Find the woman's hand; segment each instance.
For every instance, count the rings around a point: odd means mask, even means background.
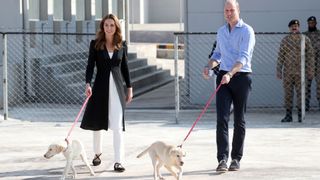
[[[91,84],[86,84],[86,89],[85,93],[87,97],[91,96],[92,94],[92,89],[90,85]]]
[[[129,104],[132,100],[133,96],[133,92],[132,87],[128,88],[127,87],[127,92],[126,103]]]

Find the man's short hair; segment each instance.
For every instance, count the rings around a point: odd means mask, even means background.
[[[239,4],[237,0],[226,0],[225,3],[234,3],[239,9]]]

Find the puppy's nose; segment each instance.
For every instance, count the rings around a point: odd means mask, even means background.
[[[180,165],[183,166],[184,164],[183,160],[182,162],[181,160]]]

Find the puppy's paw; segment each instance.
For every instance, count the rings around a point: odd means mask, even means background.
[[[93,171],[91,172],[90,173],[91,176],[95,176],[95,174]]]
[[[159,180],[165,180],[165,179],[162,175],[161,177],[160,175]]]
[[[76,179],[77,178],[77,174],[75,173],[74,172],[71,176],[72,179]]]

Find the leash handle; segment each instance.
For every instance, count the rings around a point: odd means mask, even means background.
[[[193,124],[191,128],[181,144],[179,145],[178,146],[178,147],[182,148],[183,143],[185,142],[191,133],[197,123],[201,118],[209,106],[211,102],[217,93],[217,92],[220,88],[222,84],[221,82],[212,94],[208,100],[204,108],[200,114],[197,118],[195,122]]]
[[[71,133],[74,128],[80,117],[81,113],[86,105],[88,101],[91,96],[92,95],[88,96],[87,97],[84,102],[75,120],[73,124],[68,133],[67,138],[66,136],[65,140],[67,143],[68,145],[69,143],[68,139]]]

